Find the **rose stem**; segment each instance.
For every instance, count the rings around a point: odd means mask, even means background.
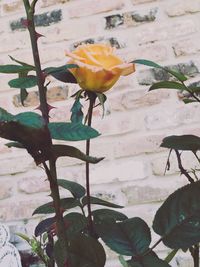
[[[94,236],[93,222],[92,219],[91,203],[90,196],[90,175],[89,164],[90,163],[86,162],[86,189],[87,201],[88,217],[89,223],[88,227],[89,229],[89,233],[92,235],[90,236]],[[91,126],[92,120],[93,109],[95,102],[96,98],[96,94],[95,94],[91,92],[87,92],[89,100],[89,105],[87,117],[87,125],[90,126]],[[86,142],[86,155],[88,155],[89,157],[90,151],[90,140],[89,138]]]
[[[40,60],[38,47],[37,40],[37,34],[35,30],[34,17],[35,5],[38,0],[34,0],[30,6],[29,0],[23,0],[27,16],[27,24],[30,36],[31,42],[34,61],[37,76],[38,80],[38,84],[40,103],[41,112],[43,117],[45,121],[46,127],[49,137],[49,148],[51,151],[52,145],[52,140],[48,128],[49,117],[49,113],[47,101],[46,96],[46,90],[44,86],[44,78],[42,73]],[[61,214],[60,198],[57,180],[57,172],[55,163],[54,159],[49,159],[49,169],[44,162],[45,170],[50,175],[47,175],[50,183],[51,195],[53,199],[54,206],[56,215],[56,219],[58,234],[58,238],[62,247],[65,258],[67,258],[67,243],[65,231],[65,226],[62,213]]]

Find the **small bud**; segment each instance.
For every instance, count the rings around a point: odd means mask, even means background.
[[[27,28],[30,26],[31,21],[27,19],[22,19],[21,22],[22,25]]]

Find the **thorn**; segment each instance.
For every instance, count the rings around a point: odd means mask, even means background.
[[[57,107],[52,106],[48,104],[47,103],[48,113],[53,109]],[[36,110],[40,110],[41,112],[41,105],[39,105],[39,106],[34,109]]]
[[[37,32],[35,32],[36,33],[36,37],[37,41],[40,37],[45,37],[45,36]]]

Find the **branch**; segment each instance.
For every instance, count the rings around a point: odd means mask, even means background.
[[[181,174],[185,175],[188,180],[190,183],[194,183],[194,181],[192,177],[191,177],[187,171],[187,170],[184,169],[182,164],[181,157],[179,151],[175,149],[176,157],[177,155],[178,166]]]

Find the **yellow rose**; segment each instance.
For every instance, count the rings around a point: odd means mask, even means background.
[[[71,59],[67,62],[70,64],[75,64],[79,66],[78,68],[74,68],[70,70],[77,80],[78,83],[82,89],[95,92],[104,92],[110,89],[117,81],[121,75],[124,76],[131,74],[135,71],[135,65],[132,63],[126,63],[121,60],[118,56],[114,55],[114,48],[108,45],[100,44],[88,44],[86,45],[82,45],[72,52],[66,52],[66,55]]]

